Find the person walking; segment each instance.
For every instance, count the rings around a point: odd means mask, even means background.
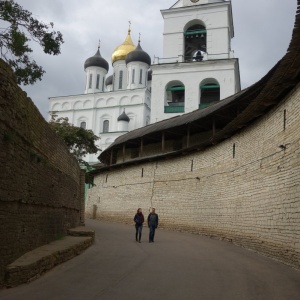
[[[138,208],[137,212],[134,217],[135,226],[136,230],[136,236],[135,234],[136,240],[137,242],[141,243],[142,230],[144,221],[144,216],[141,208]]]
[[[155,212],[155,208],[152,208],[152,212],[148,215],[148,220],[147,218],[149,230],[149,243],[154,242],[154,239],[155,231],[158,226],[158,216]]]

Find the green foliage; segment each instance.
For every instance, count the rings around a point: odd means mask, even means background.
[[[74,126],[68,122],[68,118],[60,118],[56,119],[56,115],[52,114],[51,119],[49,123],[53,130],[64,140],[68,147],[70,151],[75,157],[79,163],[87,165],[87,163],[81,158],[88,154],[96,154],[100,149],[94,143],[100,138],[95,135],[92,130],[87,130],[83,128]]]
[[[92,173],[89,173],[93,170],[95,169],[90,166],[86,166],[85,181],[85,183],[89,185],[89,187],[94,186],[95,186],[94,181],[94,176],[90,174]]]
[[[38,43],[43,49],[44,53],[52,55],[56,55],[60,54],[60,47],[63,42],[62,34],[58,31],[51,31],[54,25],[53,23],[45,24],[32,17],[32,13],[24,9],[13,0],[7,0],[5,1],[0,1],[0,20],[5,21],[1,25],[5,27],[0,29],[0,55],[13,69],[17,77],[18,84],[22,83],[25,85],[32,84],[41,79],[45,72],[42,67],[37,65],[37,64],[29,55],[32,51],[28,44],[32,40]]]

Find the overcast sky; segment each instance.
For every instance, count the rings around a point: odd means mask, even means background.
[[[101,40],[101,54],[110,64],[109,75],[112,71],[111,56],[114,49],[123,42],[127,34],[129,19],[131,23],[131,35],[134,43],[137,44],[138,36],[141,32],[141,46],[151,57],[155,56],[162,57],[163,19],[159,10],[170,8],[177,0],[84,0],[15,0],[25,9],[29,10],[38,19],[46,23],[54,22],[54,30],[61,31],[65,42],[62,47],[60,56],[52,56],[44,54],[38,45],[32,45],[34,51],[32,56],[46,71],[41,81],[31,86],[22,87],[37,106],[44,118],[48,119],[48,97],[83,94],[85,85],[85,73],[83,67],[85,60],[96,53],[99,39]],[[294,23],[297,4],[297,0],[254,0],[250,1],[240,0],[232,0],[235,36],[232,41],[232,48],[239,61],[242,88],[246,88],[260,79],[284,56],[290,43]]]

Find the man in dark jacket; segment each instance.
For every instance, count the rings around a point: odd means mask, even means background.
[[[141,239],[142,231],[144,220],[144,216],[141,208],[138,208],[137,212],[134,217],[135,226],[136,230],[136,234],[135,237],[137,242],[141,243]]]
[[[152,212],[149,215],[147,221],[148,219],[148,226],[150,231],[149,232],[149,243],[152,242],[154,242],[155,229],[157,228],[158,224],[158,216],[155,212],[155,208],[152,208]]]

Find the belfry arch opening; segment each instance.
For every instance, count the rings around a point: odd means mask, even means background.
[[[213,79],[206,79],[200,83],[200,99],[199,108],[203,108],[208,106],[219,101],[220,101],[220,86],[217,80]]]
[[[165,113],[173,113],[184,112],[185,100],[185,87],[183,83],[179,81],[173,81],[169,83],[168,83],[166,87],[165,96]]]
[[[202,61],[203,57],[203,53],[207,53],[207,33],[206,28],[204,24],[201,24],[201,21],[197,20],[197,21],[193,20],[190,24],[187,25],[185,30],[184,31],[184,61],[188,62],[197,61]]]

